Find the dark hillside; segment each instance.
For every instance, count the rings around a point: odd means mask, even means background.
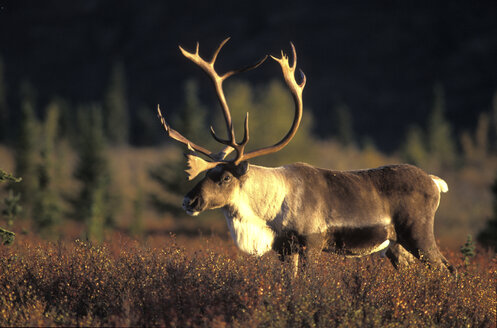
[[[26,79],[34,85],[41,106],[57,95],[76,103],[102,100],[112,65],[117,61],[123,61],[126,70],[130,108],[134,116],[143,105],[152,108],[159,102],[173,111],[181,101],[183,83],[188,77],[202,78],[198,70],[180,56],[177,45],[193,48],[196,40],[207,54],[225,36],[232,36],[232,40],[223,53],[220,68],[230,68],[254,61],[267,52],[277,54],[280,49],[288,49],[288,40],[294,42],[300,55],[299,65],[306,72],[309,81],[304,100],[317,117],[315,129],[320,136],[330,136],[332,109],[344,103],[352,110],[355,131],[358,136],[371,136],[380,147],[388,151],[397,147],[408,125],[425,123],[433,101],[433,88],[438,82],[444,87],[447,107],[446,115],[458,131],[475,126],[478,112],[488,110],[497,87],[497,3],[493,1],[446,1],[413,3],[385,1],[317,2],[287,1],[283,3],[264,1],[237,2],[183,1],[70,1],[54,0],[48,1],[0,0],[0,55],[3,60],[10,108],[17,108],[19,101],[19,85]],[[261,69],[243,76],[256,82],[279,77],[277,66],[267,62]],[[211,103],[210,89],[206,89],[205,100]],[[210,86],[201,78],[201,87]]]

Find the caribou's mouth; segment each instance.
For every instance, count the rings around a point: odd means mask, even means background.
[[[195,216],[199,215],[199,213],[201,212],[197,211],[186,210],[186,213],[191,216]]]
[[[200,197],[195,197],[193,200],[188,197],[185,197],[183,203],[183,208],[188,215],[193,216],[197,216],[202,210],[202,206],[203,202],[201,201]]]

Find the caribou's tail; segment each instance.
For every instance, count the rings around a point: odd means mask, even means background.
[[[430,175],[430,176],[435,183],[439,190],[439,192],[444,193],[448,192],[449,189],[447,183],[442,179],[434,175]]]

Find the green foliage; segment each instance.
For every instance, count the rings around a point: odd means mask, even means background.
[[[332,130],[336,132],[337,140],[345,146],[350,145],[354,142],[355,138],[354,136],[353,123],[352,115],[351,115],[349,107],[343,104],[334,109],[334,113],[332,122]]]
[[[426,163],[429,156],[428,152],[426,148],[426,143],[424,139],[423,131],[417,126],[412,126],[408,131],[406,141],[402,148],[402,154],[407,162],[422,166]]]
[[[78,113],[78,117],[80,138],[77,149],[79,160],[74,173],[74,177],[81,183],[81,188],[78,196],[73,203],[75,212],[74,216],[81,221],[85,222],[87,227],[87,238],[94,241],[102,241],[105,227],[113,222],[112,198],[110,188],[111,174],[106,154],[106,140],[104,135],[101,109],[97,106],[93,106],[89,108],[81,108]]]
[[[44,123],[41,127],[41,132],[40,159],[37,170],[38,172],[38,188],[34,205],[33,219],[37,230],[49,235],[53,232],[53,228],[60,223],[61,217],[60,201],[59,196],[53,185],[54,171],[53,162],[55,143],[58,135],[59,113],[59,109],[55,102],[48,106]]]
[[[177,114],[173,121],[173,126],[177,127],[177,131],[181,131],[182,134],[195,143],[203,141],[208,134],[205,121],[207,112],[207,110],[201,103],[198,96],[198,83],[194,80],[188,80],[184,86],[184,96],[183,105],[177,110]]]
[[[20,194],[16,194],[12,189],[10,189],[7,197],[3,200],[3,204],[2,215],[6,220],[9,227],[13,225],[13,223],[20,214],[22,212],[22,208],[20,204]]]
[[[453,164],[456,158],[456,148],[453,135],[452,134],[452,128],[449,122],[444,118],[445,110],[445,98],[443,89],[441,85],[436,85],[434,89],[434,104],[429,118],[427,135],[428,137],[428,148],[430,153],[430,157],[435,158],[443,165],[446,166]]]
[[[401,272],[395,271],[386,259],[372,257],[361,260],[322,256],[319,262],[293,280],[286,274],[290,268],[269,255],[259,258],[234,254],[231,243],[220,240],[185,240],[189,248],[179,247],[174,239],[168,239],[160,248],[149,248],[126,241],[96,247],[84,242],[51,244],[23,244],[13,249],[0,248],[0,326],[150,326],[173,327],[494,327],[497,301],[495,286],[497,282],[495,257],[476,256],[476,266],[463,266],[459,254],[447,253],[448,260],[459,265],[461,274],[457,280],[449,275],[417,265]]]
[[[37,165],[39,153],[38,151],[39,131],[39,123],[35,116],[32,100],[28,97],[22,102],[21,113],[21,118],[18,141],[15,150],[16,176],[23,176],[23,181],[16,185],[15,189],[24,195],[24,201],[30,214],[34,200],[34,196],[38,188],[38,182]],[[29,90],[29,86],[25,87]]]
[[[23,195],[23,202],[28,216],[33,219],[35,228],[49,235],[54,227],[60,220],[60,196],[54,188],[52,181],[56,172],[54,167],[55,147],[58,136],[59,118],[59,107],[53,102],[47,107],[45,120],[40,123],[35,116],[31,100],[33,96],[28,96],[34,92],[27,86],[25,87],[26,99],[23,104],[18,144],[16,148],[16,168],[17,174],[23,176],[23,180],[19,185],[13,187]]]
[[[490,139],[489,141],[491,122],[488,113],[481,113],[478,118],[477,126],[473,137],[469,132],[464,132],[461,136],[461,144],[463,152],[465,162],[472,165],[484,165],[486,159],[489,154],[490,144]]]
[[[8,226],[12,226],[13,222],[22,209],[19,204],[20,195],[14,195],[14,191],[10,190],[9,191],[8,197],[4,199],[3,203],[5,208],[1,212],[2,216],[6,219]],[[12,244],[15,238],[15,233],[4,229],[0,227],[0,237],[3,245],[8,245]],[[17,178],[6,172],[0,169],[0,182],[10,181],[15,183],[21,181],[21,178]]]
[[[470,264],[471,259],[474,258],[475,254],[475,246],[471,235],[469,234],[465,243],[460,249],[461,255],[462,253],[464,263],[466,266]]]
[[[12,174],[6,172],[1,169],[0,170],[0,182],[6,182],[4,181],[13,182],[18,182],[22,181],[22,178],[18,178],[14,177]]]
[[[125,72],[123,63],[119,62],[114,64],[105,96],[104,109],[104,122],[105,134],[109,142],[113,145],[123,145],[127,143],[129,139],[129,120],[128,107],[126,93],[126,85]]]
[[[493,217],[488,220],[485,227],[479,233],[477,238],[479,242],[483,245],[492,249],[497,252],[497,174],[491,189],[493,197]]]
[[[457,157],[456,144],[452,132],[452,127],[445,117],[445,101],[443,89],[441,85],[434,86],[434,103],[428,121],[426,130],[420,128],[416,126],[411,127],[408,131],[404,145],[401,146],[401,153],[405,161],[428,168],[436,171],[445,168],[451,167],[456,161]]]
[[[14,242],[15,238],[15,233],[12,232],[4,229],[0,227],[0,238],[2,242],[3,245],[10,245]]]

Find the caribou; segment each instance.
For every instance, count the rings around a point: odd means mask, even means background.
[[[179,47],[183,55],[201,68],[213,82],[227,128],[227,139],[220,138],[211,126],[210,131],[214,139],[224,146],[222,150],[215,153],[187,139],[167,123],[158,105],[157,112],[162,125],[169,137],[188,146],[187,169],[188,179],[192,180],[202,172],[207,173],[184,198],[183,207],[187,214],[195,216],[206,210],[221,208],[224,213],[230,233],[237,247],[245,253],[260,256],[272,250],[278,253],[281,259],[290,261],[296,276],[300,255],[303,263],[315,261],[322,251],[335,253],[350,257],[357,257],[378,253],[387,257],[395,268],[407,267],[416,258],[433,267],[454,271],[437,246],[434,235],[434,216],[440,202],[440,194],[449,191],[445,181],[414,166],[406,164],[384,166],[376,168],[351,171],[338,171],[315,167],[305,163],[296,163],[274,168],[249,164],[247,160],[260,156],[272,154],[284,148],[296,134],[302,117],[303,106],[302,93],[306,83],[306,77],[300,69],[301,81],[297,82],[295,76],[297,57],[294,45],[290,43],[293,55],[293,63],[289,64],[289,58],[282,50],[280,58],[271,56],[281,67],[284,80],[290,91],[295,104],[295,113],[290,129],[280,141],[273,145],[246,152],[245,147],[249,140],[248,112],[245,118],[243,140],[236,142],[230,111],[223,90],[223,82],[230,76],[256,68],[266,60],[267,56],[252,65],[219,75],[214,67],[218,54],[229,38],[219,44],[210,61],[200,57],[198,42],[194,53]],[[203,160],[200,153],[209,159]]]

